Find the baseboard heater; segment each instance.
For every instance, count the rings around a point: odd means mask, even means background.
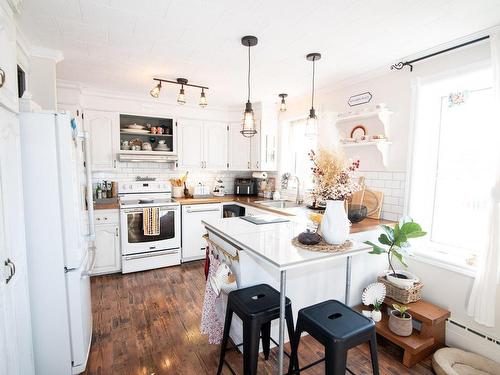
[[[479,332],[460,323],[451,319],[447,319],[447,321],[455,326],[464,330],[492,343],[494,343],[500,346],[500,339],[489,336],[486,334]]]

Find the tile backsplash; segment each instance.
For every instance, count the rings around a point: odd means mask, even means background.
[[[404,209],[405,188],[406,172],[374,171],[358,171],[356,175],[365,177],[365,185],[372,190],[384,193],[381,217],[388,220],[398,220],[403,215]]]
[[[171,178],[179,178],[185,174],[186,170],[172,169],[163,164],[154,163],[120,162],[117,169],[113,171],[96,171],[92,173],[93,182],[100,182],[104,180],[121,182],[124,181],[135,181],[137,176],[144,177],[151,177],[160,180],[168,180]],[[197,185],[200,182],[208,186],[212,189],[215,184],[216,177],[221,178],[225,187],[226,194],[232,194],[234,190],[234,179],[237,177],[250,177],[251,173],[246,171],[241,172],[235,171],[202,171],[198,170],[193,172],[189,171],[187,182],[188,187]]]

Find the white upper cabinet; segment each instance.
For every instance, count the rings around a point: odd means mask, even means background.
[[[260,121],[258,121],[258,132],[252,139],[252,170],[272,171],[276,171],[277,169],[278,121],[278,112],[276,106],[273,104],[264,104],[257,108],[256,115]]]
[[[83,114],[84,116],[84,127],[90,134],[90,140],[92,167],[92,171],[106,171],[115,169],[118,166],[116,160],[119,149],[119,114],[114,112],[85,110]]]
[[[228,156],[229,170],[237,171],[250,170],[251,168],[251,149],[251,142],[250,138],[246,138],[240,133],[241,127],[241,123],[237,122],[229,123],[229,133]]]
[[[10,11],[2,6],[3,2],[0,2],[0,105],[12,111],[17,112],[18,110],[17,74],[17,61],[16,38],[15,28]]]
[[[228,126],[226,123],[218,122],[204,122],[204,140],[203,144],[204,154],[204,169],[220,170],[227,169],[228,157],[227,159],[228,147]]]
[[[191,168],[203,168],[203,138],[204,134],[203,129],[203,121],[197,120],[179,119],[177,123],[179,159],[178,163],[180,168],[186,169]]]
[[[227,157],[228,131],[226,123],[197,120],[179,119],[177,123],[178,124],[179,168],[184,169],[193,168],[219,170],[223,170],[227,169]]]
[[[254,136],[250,138],[250,164],[252,170],[260,170],[261,164],[261,157],[260,153],[261,147],[261,121],[258,119],[256,119],[256,128],[257,132]]]

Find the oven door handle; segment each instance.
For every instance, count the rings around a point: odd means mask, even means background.
[[[123,209],[121,210],[125,213],[130,213],[143,212],[144,208],[156,208],[156,207],[160,208],[160,211],[177,211],[178,207],[176,206],[168,207],[170,206],[154,206],[150,207],[139,208],[129,209]]]
[[[221,211],[221,209],[219,208],[207,209],[193,210],[188,208],[187,211],[187,213],[197,213],[210,212]]]
[[[177,249],[173,249],[171,250],[161,251],[150,253],[144,253],[132,255],[123,256],[124,261],[125,260],[131,260],[138,259],[147,258],[165,255],[170,254],[174,254],[178,252],[178,250]]]

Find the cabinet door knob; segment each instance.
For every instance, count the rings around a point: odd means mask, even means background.
[[[115,234],[117,238],[119,235],[119,228],[117,227],[115,227]]]
[[[3,87],[4,84],[6,79],[4,70],[0,68],[0,88]]]

